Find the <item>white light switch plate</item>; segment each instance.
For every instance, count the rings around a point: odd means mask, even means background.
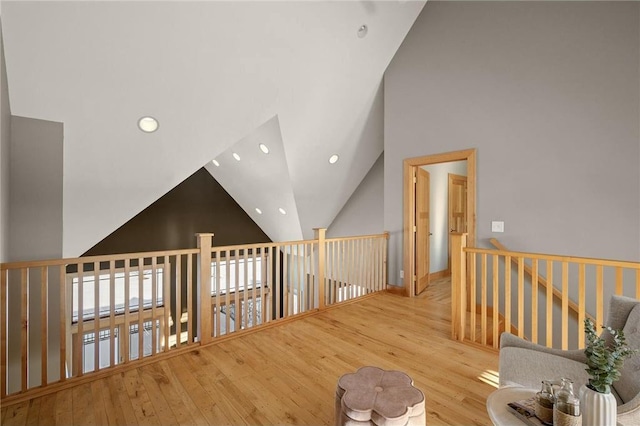
[[[494,232],[498,232],[503,233],[504,231],[504,222],[502,221],[492,221],[491,224],[491,231]]]
[[[400,278],[403,279],[404,277],[404,271],[402,270],[400,270]]]

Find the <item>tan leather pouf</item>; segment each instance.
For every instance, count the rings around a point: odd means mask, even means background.
[[[338,381],[335,399],[335,424],[342,426],[362,426],[366,425],[387,426],[426,425],[425,398],[423,393],[413,386],[413,380],[405,373],[398,371],[387,371],[376,367],[368,366],[358,369],[356,373],[346,374],[340,377]]]

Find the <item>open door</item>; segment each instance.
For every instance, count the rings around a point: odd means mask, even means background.
[[[416,284],[415,289],[416,295],[420,294],[429,284],[429,260],[430,256],[429,237],[430,233],[429,212],[429,200],[430,176],[427,171],[419,167],[416,176],[416,213],[415,211],[416,223],[415,241],[416,247],[416,258],[415,262],[416,268]]]
[[[467,227],[468,220],[467,217],[467,177],[450,173],[448,176],[448,215],[449,233],[461,233],[468,232]],[[450,274],[451,268],[451,238],[449,234],[448,253],[448,269]]]

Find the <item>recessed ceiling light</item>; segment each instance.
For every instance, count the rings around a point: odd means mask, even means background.
[[[357,35],[359,38],[363,38],[367,35],[368,31],[368,29],[367,25],[364,25],[364,24],[360,26],[357,31]]]
[[[282,215],[286,215],[286,211],[282,208],[277,209],[279,210],[279,211]]]
[[[138,126],[142,131],[147,133],[151,133],[157,130],[159,126],[159,125],[158,121],[154,118],[149,116],[141,117],[138,121]]]
[[[330,164],[334,164],[339,160],[339,156],[337,154],[333,154],[328,160]]]
[[[260,150],[265,154],[268,154],[270,152],[268,147],[263,143],[260,143],[259,146]]]
[[[255,208],[255,211],[259,214],[261,215],[262,214],[262,210],[259,208]]]
[[[216,166],[217,167],[221,166],[220,165],[220,163],[218,161],[214,159],[213,161],[212,159],[212,164]]]
[[[233,152],[233,154],[232,154],[235,160],[240,161],[241,159],[239,155],[237,153]]]

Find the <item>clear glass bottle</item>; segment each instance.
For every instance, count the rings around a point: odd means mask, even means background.
[[[536,395],[536,415],[541,421],[545,423],[552,424],[553,420],[553,410],[555,402],[555,398],[553,390],[552,382],[543,379],[541,389]]]
[[[581,424],[581,414],[579,398],[575,394],[573,390],[573,383],[570,379],[564,378],[561,381],[561,388],[557,391],[553,417],[554,426],[575,426]]]

